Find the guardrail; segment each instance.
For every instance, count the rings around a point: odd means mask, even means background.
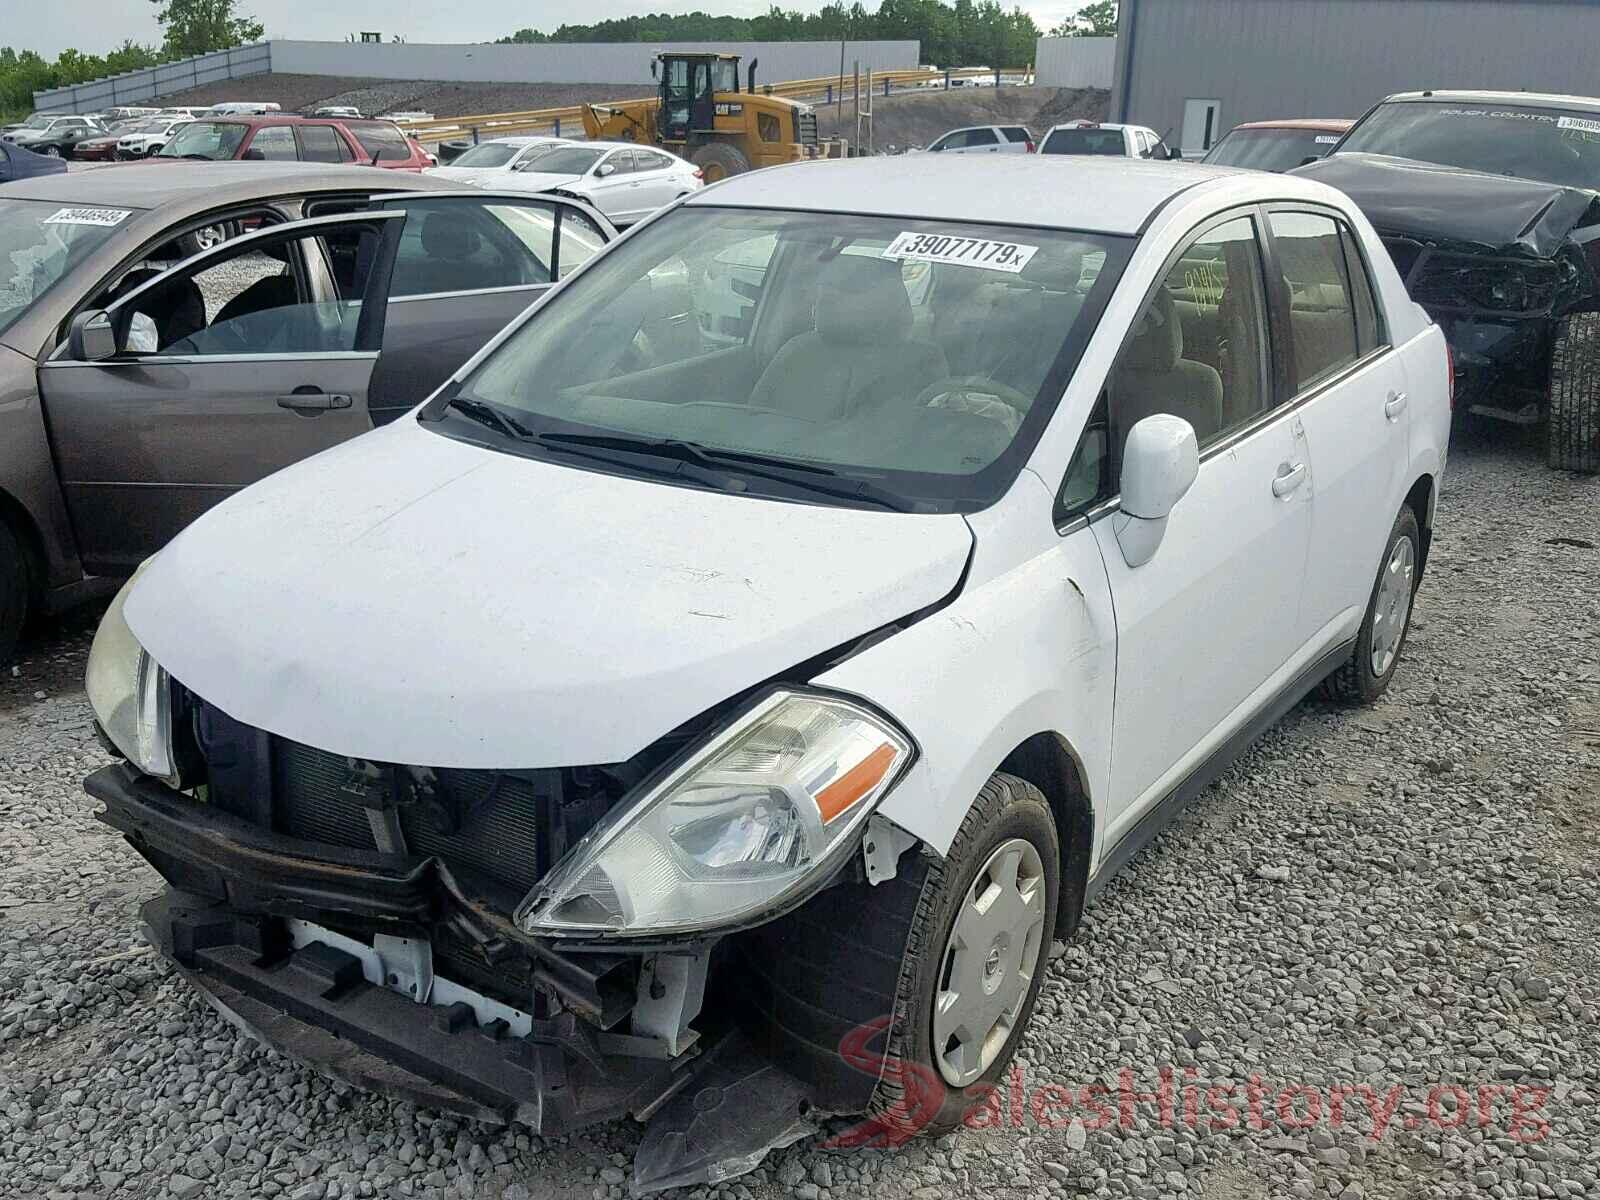
[[[426,143],[465,136],[476,142],[490,138],[523,134],[547,133],[557,136],[581,134],[582,106],[475,115],[403,126],[408,135]],[[898,90],[948,89],[974,79],[994,77],[997,87],[1003,77],[1029,74],[1026,68],[998,71],[975,68],[943,70],[910,69],[874,72],[870,80],[876,94],[887,96]],[[759,94],[795,98],[818,98],[826,105],[840,96],[840,75],[832,75],[756,86]],[[842,96],[853,94],[853,76],[844,78]],[[622,104],[629,101],[597,102],[599,108],[609,103]]]

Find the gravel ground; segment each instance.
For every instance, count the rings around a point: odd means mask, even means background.
[[[1109,92],[1104,89],[1045,88],[1012,86],[1000,88],[962,88],[947,90],[907,91],[873,99],[874,143],[880,152],[926,145],[949,130],[984,124],[1023,124],[1040,139],[1052,125],[1076,119],[1104,120],[1108,110]],[[856,121],[852,99],[847,96],[841,104],[816,103],[820,136],[841,136],[856,141]]]
[[[1412,639],[1395,686],[1379,706],[1351,713],[1311,701],[1298,707],[1110,888],[1049,974],[1021,1059],[1025,1102],[1006,1097],[997,1126],[895,1149],[831,1153],[808,1141],[776,1155],[751,1176],[692,1196],[736,1200],[1062,1195],[1244,1197],[1600,1197],[1600,948],[1600,644],[1600,482],[1546,472],[1531,446],[1492,449],[1470,431],[1458,438]],[[79,780],[106,759],[91,737],[80,680],[95,614],[83,613],[35,634],[15,671],[0,672],[0,1195],[127,1197],[617,1197],[639,1132],[625,1123],[558,1140],[463,1122],[332,1084],[238,1035],[166,971],[132,934],[136,905],[157,883],[133,852],[93,819]],[[1262,1121],[1213,1117],[1207,1086],[1246,1088],[1252,1075],[1263,1080]],[[1163,1066],[1175,1076],[1171,1120],[1149,1099],[1117,1119],[1118,1071],[1152,1094]],[[1109,1086],[1108,1115],[1087,1100],[1065,1109],[1044,1084],[1090,1087]],[[1335,1118],[1331,1087],[1368,1086]]]

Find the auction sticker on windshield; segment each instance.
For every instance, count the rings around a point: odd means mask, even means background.
[[[905,259],[976,267],[1015,274],[1021,272],[1038,250],[1036,246],[964,236],[902,232],[882,251],[882,257],[899,260]]]
[[[1600,120],[1569,117],[1563,116],[1557,122],[1558,128],[1564,130],[1592,134],[1600,134]]]
[[[121,223],[129,214],[129,210],[101,208],[62,208],[43,220],[43,225],[82,225],[100,227],[113,227]]]

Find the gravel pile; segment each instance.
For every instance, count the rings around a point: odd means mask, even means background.
[[[1468,430],[1455,447],[1434,555],[1397,685],[1377,708],[1352,712],[1309,701],[1295,710],[1110,888],[1050,971],[1016,1082],[977,1123],[993,1126],[893,1149],[830,1153],[811,1140],[773,1156],[751,1176],[692,1194],[696,1200],[840,1200],[951,1196],[1322,1197],[1600,1197],[1600,641],[1600,482],[1546,472],[1531,447],[1494,448]],[[627,1123],[560,1140],[466,1123],[335,1085],[238,1035],[143,949],[133,931],[135,905],[158,882],[134,854],[94,821],[79,780],[106,759],[90,737],[80,679],[93,613],[36,634],[15,671],[0,672],[0,1194],[9,1197],[484,1197],[618,1198],[639,1132]],[[1156,1097],[1163,1067],[1172,1074],[1170,1115],[1155,1098],[1118,1105],[1123,1070],[1133,1091]]]

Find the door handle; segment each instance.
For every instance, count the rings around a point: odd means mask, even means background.
[[[1272,483],[1272,491],[1275,497],[1282,498],[1288,496],[1300,487],[1307,475],[1307,466],[1302,462],[1291,465],[1287,463],[1281,464]]]
[[[1403,392],[1396,391],[1390,393],[1384,405],[1385,416],[1390,422],[1397,421],[1406,408],[1408,396]]]
[[[282,408],[302,413],[319,413],[325,411],[351,408],[353,403],[353,396],[346,394],[326,393],[319,390],[305,390],[286,395],[281,395],[276,398],[277,405]]]

